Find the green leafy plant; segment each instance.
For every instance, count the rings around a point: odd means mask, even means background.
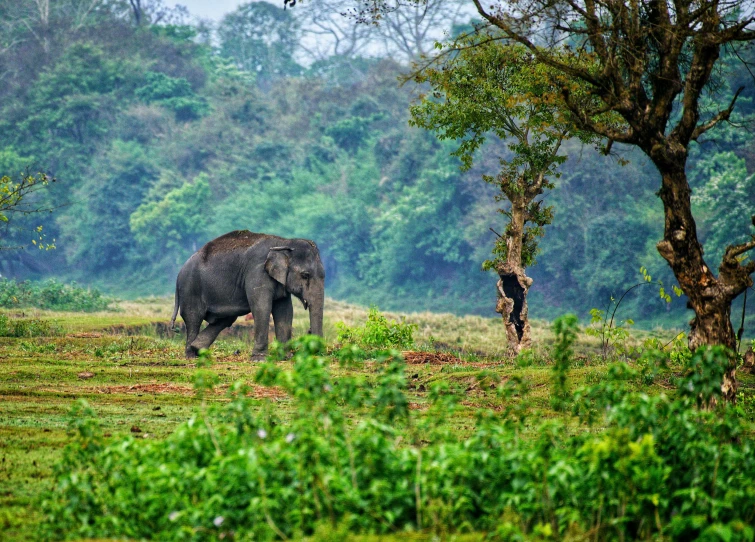
[[[621,352],[625,350],[624,345],[629,335],[628,330],[635,322],[629,318],[621,321],[615,320],[617,310],[628,293],[641,286],[653,284],[659,287],[659,297],[667,303],[671,303],[671,297],[660,280],[653,281],[653,279],[644,266],[639,268],[644,280],[626,289],[617,301],[612,295],[604,311],[594,307],[590,311],[591,318],[590,325],[586,330],[586,334],[601,338],[601,355],[605,361],[611,349]],[[682,290],[675,285],[672,285],[672,291],[678,298],[683,294]],[[610,311],[610,322],[608,317]]]
[[[625,342],[629,335],[629,327],[633,325],[634,321],[629,318],[622,321],[616,321],[615,326],[613,317],[608,322],[608,312],[593,307],[590,311],[591,318],[590,324],[585,331],[588,335],[599,337],[601,341],[601,356],[606,359],[611,349],[622,351]],[[609,303],[609,307],[615,300],[611,297]]]
[[[725,347],[719,346],[697,348],[688,359],[685,373],[678,381],[679,394],[691,400],[696,400],[699,406],[707,406],[715,403],[722,395],[721,384],[725,371],[731,360],[731,354]]]
[[[413,333],[417,328],[416,324],[409,323],[403,320],[399,322],[387,319],[376,307],[372,307],[369,311],[367,320],[363,326],[348,326],[340,322],[336,324],[338,332],[337,341],[341,343],[352,343],[368,349],[381,348],[408,348],[414,344]]]

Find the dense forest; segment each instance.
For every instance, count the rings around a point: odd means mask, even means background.
[[[37,195],[36,205],[51,212],[15,217],[1,230],[0,273],[18,279],[56,277],[95,285],[121,296],[170,293],[180,264],[205,242],[230,230],[242,229],[315,239],[325,259],[329,296],[388,309],[494,315],[496,276],[482,270],[503,221],[493,188],[481,176],[495,174],[506,143],[490,138],[467,172],[450,153],[458,146],[409,125],[409,108],[425,89],[402,81],[418,54],[429,52],[437,35],[421,35],[411,45],[387,34],[377,37],[348,19],[321,21],[302,5],[293,10],[262,2],[244,5],[215,25],[192,19],[184,9],[166,9],[161,3],[69,0],[38,9],[40,2],[1,0],[0,9],[0,175],[20,176],[24,171],[43,171],[57,180]],[[561,148],[567,159],[547,200],[556,212],[531,270],[530,315],[543,318],[574,310],[583,315],[642,280],[640,266],[670,287],[675,280],[655,248],[664,228],[657,170],[638,152],[614,146],[612,157],[572,140]],[[726,244],[745,239],[755,203],[755,139],[747,128],[755,110],[755,85],[747,69],[731,69],[738,57],[755,61],[753,50],[729,52],[711,90],[709,109],[726,102],[744,84],[732,121],[693,146],[690,176],[699,231],[710,262],[719,262]],[[639,324],[670,323],[681,326],[687,316],[683,299],[667,304],[653,288],[639,288],[621,308]],[[458,11],[445,30],[452,34],[470,20]],[[36,249],[54,243],[55,250]]]

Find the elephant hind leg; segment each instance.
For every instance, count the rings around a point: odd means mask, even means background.
[[[202,317],[191,314],[182,314],[186,329],[186,340],[185,355],[187,359],[192,359],[197,357],[197,349],[192,347],[192,343],[198,336],[202,321]]]
[[[230,326],[235,322],[236,318],[235,316],[231,317],[219,319],[207,325],[196,337],[189,345],[197,352],[202,349],[207,348],[213,343],[221,331]]]

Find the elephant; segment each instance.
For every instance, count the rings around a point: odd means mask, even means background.
[[[291,338],[293,314],[292,295],[298,298],[310,313],[310,334],[323,335],[323,320],[325,271],[316,244],[308,239],[287,239],[276,236],[237,229],[209,242],[190,257],[180,270],[176,281],[175,304],[170,326],[172,330],[179,310],[186,327],[186,343],[185,354],[188,359],[196,357],[200,349],[208,348],[222,330],[232,325],[238,317],[251,312],[255,323],[255,339],[251,360],[257,361],[265,359],[268,347],[268,330],[271,313],[273,318],[276,340],[286,343]],[[200,331],[203,319],[209,324]]]

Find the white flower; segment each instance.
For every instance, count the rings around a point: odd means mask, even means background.
[[[294,433],[288,433],[285,438],[286,443],[290,443],[294,440],[295,436]]]
[[[180,515],[180,512],[176,511],[174,511],[170,513],[168,517],[170,521],[176,521]]]
[[[258,437],[262,439],[266,438],[267,434],[267,432],[263,429],[259,429],[257,433]]]
[[[213,520],[213,524],[217,527],[219,527],[223,524],[224,520],[224,517],[220,516],[218,516]]]

